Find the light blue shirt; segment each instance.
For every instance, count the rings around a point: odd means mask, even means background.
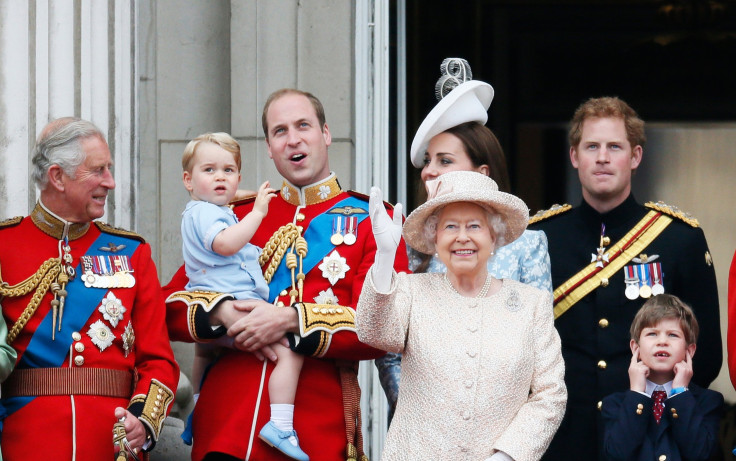
[[[257,261],[262,249],[254,245],[248,243],[234,255],[224,256],[217,253],[212,249],[213,240],[221,231],[238,222],[237,217],[229,207],[216,205],[208,202],[193,200],[187,204],[182,216],[181,228],[183,257],[189,282],[186,286],[186,290],[205,290],[231,294],[237,299],[267,299],[269,290]]]

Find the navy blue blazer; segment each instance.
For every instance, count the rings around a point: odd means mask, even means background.
[[[720,393],[691,384],[688,391],[676,395],[666,400],[663,415],[659,424],[655,421],[653,413],[653,399],[643,394],[629,390],[612,394],[603,399],[601,409],[604,428],[604,451],[607,459],[625,461],[666,459],[667,461],[694,460],[707,460],[718,448],[718,435],[724,400]]]

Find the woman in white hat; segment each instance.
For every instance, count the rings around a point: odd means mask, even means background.
[[[380,189],[371,190],[369,210],[377,246],[375,262],[364,283],[357,311],[356,324],[360,340],[374,347],[403,354],[401,394],[386,442],[382,460],[436,459],[467,460],[538,460],[544,453],[564,414],[566,393],[559,337],[554,327],[551,294],[510,279],[496,279],[488,272],[487,263],[497,249],[516,240],[526,228],[528,209],[522,200],[508,193],[499,192],[493,179],[475,172],[458,171],[445,174],[427,183],[429,200],[409,215],[402,230],[407,244],[424,253],[436,253],[447,268],[447,273],[397,274],[391,269],[402,231],[398,205],[393,220],[383,211]]]
[[[448,58],[443,61],[441,68],[442,75],[437,83],[436,93],[440,101],[426,117],[417,131],[410,150],[411,163],[421,171],[421,179],[426,182],[450,171],[476,171],[491,177],[502,191],[510,192],[510,185],[504,152],[498,140],[491,130],[485,126],[488,116],[487,112],[494,96],[494,89],[485,82],[473,80],[469,65],[464,59]],[[493,258],[488,259],[488,270],[494,277],[513,279],[552,292],[550,263],[545,232],[526,230],[517,240],[499,249]],[[389,402],[390,417],[398,399],[401,366],[401,355],[392,353],[376,360],[380,380]],[[416,273],[433,272],[445,272],[446,268],[436,255],[422,253],[410,248],[409,253],[410,269]]]

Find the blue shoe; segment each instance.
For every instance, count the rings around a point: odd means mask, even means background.
[[[261,430],[259,434],[259,438],[269,445],[295,460],[302,461],[309,461],[309,456],[300,449],[298,438],[295,431],[283,431],[277,428],[272,422],[268,422]],[[295,446],[289,441],[289,437],[294,436],[297,440],[297,445]]]

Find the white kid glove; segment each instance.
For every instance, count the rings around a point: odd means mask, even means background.
[[[394,208],[393,220],[388,214],[383,203],[382,192],[379,188],[375,186],[371,188],[369,203],[369,214],[377,249],[372,272],[374,286],[379,292],[386,293],[390,290],[391,280],[396,251],[400,243],[402,232],[402,206],[399,202]]]

